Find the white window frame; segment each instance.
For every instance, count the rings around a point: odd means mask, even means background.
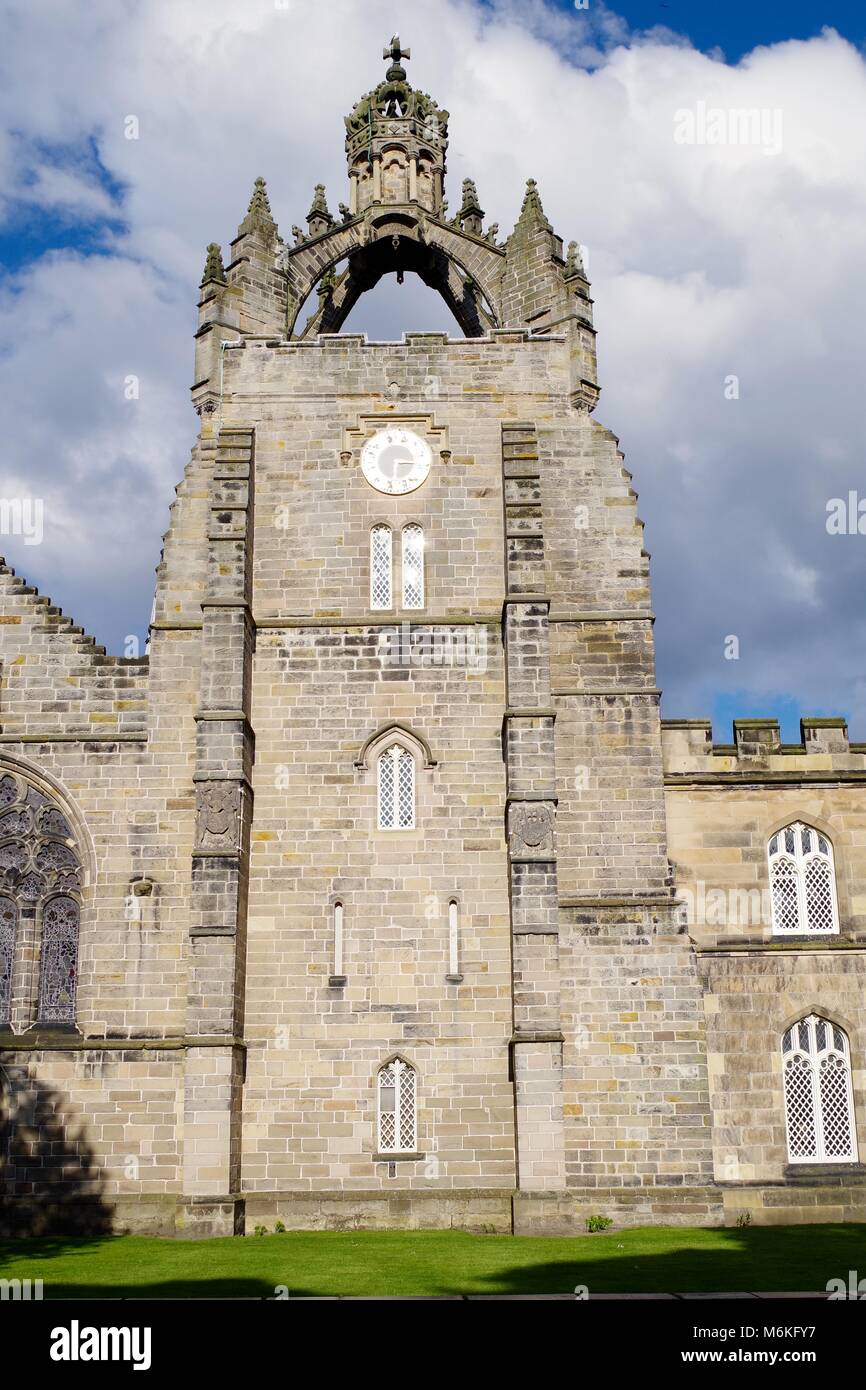
[[[839,918],[834,857],[832,843],[827,835],[804,822],[796,821],[778,830],[770,837],[767,848],[773,935],[811,935],[824,937],[839,933]],[[810,918],[810,896],[807,886],[807,877],[811,864],[816,861],[825,866],[829,876],[831,926],[814,925],[814,918]],[[796,921],[793,926],[782,924],[775,884],[784,872],[795,885],[796,899]],[[793,850],[787,848],[786,837],[793,835]],[[803,848],[803,836],[808,837],[808,850]]]
[[[393,532],[391,527],[385,523],[377,523],[371,528],[369,557],[370,573],[370,587],[369,591],[370,607],[372,611],[392,611],[394,604],[393,564]],[[385,601],[377,592],[380,579],[387,588],[387,596]],[[387,538],[385,549],[381,555],[377,552],[379,543]]]
[[[417,765],[415,753],[404,743],[396,739],[377,755],[376,761],[377,777],[377,828],[381,831],[407,831],[416,829],[417,779]],[[401,767],[410,767],[409,804],[409,815],[406,819],[403,813],[400,780]],[[390,819],[384,816],[384,800],[386,792],[386,774],[390,774]]]
[[[380,1068],[376,1076],[377,1108],[377,1151],[381,1154],[417,1153],[418,1091],[417,1073],[413,1067],[399,1058],[393,1058]],[[387,1110],[383,1107],[383,1091],[393,1091],[392,1104]],[[393,1128],[388,1122],[388,1116],[393,1116]]]
[[[425,549],[425,535],[420,523],[410,522],[403,526],[401,534],[401,584],[402,606],[405,610],[414,611],[423,610],[426,602]],[[418,594],[418,602],[409,601],[411,597],[408,593],[410,571],[413,575]],[[413,564],[411,559],[407,559],[407,553],[413,543],[417,544],[419,552],[417,563]]]
[[[858,1156],[849,1040],[844,1030],[827,1019],[814,1014],[795,1022],[782,1036],[782,1069],[787,1151],[789,1163],[835,1164],[857,1162]],[[828,1062],[843,1062],[845,1077],[844,1097],[849,1143],[846,1152],[828,1154],[826,1141],[827,1113],[821,1089],[822,1073]],[[808,1073],[810,1117],[814,1152],[795,1151],[792,1114],[797,1098],[793,1093],[796,1080],[791,1079]],[[824,1046],[819,1043],[819,1027],[824,1028]],[[805,1032],[806,1046],[802,1041]]]

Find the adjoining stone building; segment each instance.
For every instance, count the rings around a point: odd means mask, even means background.
[[[192,395],[202,428],[174,503],[158,574],[148,656],[113,658],[6,565],[0,576],[0,1018],[5,1230],[75,1225],[189,1234],[286,1226],[455,1226],[502,1231],[572,1232],[596,1212],[626,1223],[866,1219],[858,1143],[865,1143],[866,745],[850,745],[843,720],[804,720],[802,744],[782,745],[774,721],[740,721],[732,746],[712,746],[709,724],[659,720],[647,554],[618,440],[592,418],[598,392],[589,282],[576,244],[564,251],[531,180],[511,236],[488,228],[472,181],[454,217],[443,202],[448,113],[409,84],[396,37],[385,78],[346,118],[349,200],[335,218],[318,186],[303,230],[281,239],[260,179],[225,266],[217,244],[207,249]],[[465,336],[418,332],[381,344],[339,331],[356,300],[385,274],[411,271],[443,295]]]

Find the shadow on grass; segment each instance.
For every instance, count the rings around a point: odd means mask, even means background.
[[[590,1294],[615,1293],[824,1292],[829,1278],[846,1278],[850,1269],[866,1271],[866,1225],[837,1225],[682,1232],[682,1246],[652,1251],[681,1234],[660,1228],[605,1233],[594,1237],[548,1239],[540,1246],[537,1238],[486,1237],[443,1232],[405,1233],[355,1233],[353,1247],[334,1234],[291,1233],[258,1241],[220,1242],[210,1255],[205,1243],[190,1253],[190,1266],[153,1277],[141,1284],[125,1283],[120,1267],[114,1282],[106,1269],[93,1270],[100,1283],[77,1282],[74,1269],[59,1269],[56,1283],[51,1274],[51,1260],[72,1255],[99,1260],[101,1250],[120,1254],[114,1241],[31,1240],[0,1245],[0,1267],[5,1257],[24,1256],[44,1278],[46,1299],[230,1299],[274,1299],[277,1286],[285,1286],[291,1300],[303,1297],[484,1294],[573,1294],[576,1286],[586,1286]],[[166,1257],[178,1258],[183,1246],[166,1240]],[[237,1273],[226,1266],[237,1259]]]
[[[104,1179],[82,1129],[75,1130],[66,1117],[62,1095],[44,1085],[24,1067],[0,1067],[0,1237],[23,1237],[65,1233],[80,1236],[108,1233],[111,1223],[111,1209],[103,1199]]]

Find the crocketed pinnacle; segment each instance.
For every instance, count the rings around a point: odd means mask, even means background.
[[[525,195],[520,213],[519,222],[534,221],[543,226],[548,230],[552,230],[551,225],[546,218],[535,179],[531,178],[527,180]]]
[[[325,188],[323,184],[315,184],[314,193],[312,204],[309,212],[307,215],[307,220],[316,217],[324,218],[330,224],[334,221],[328,208],[326,197]]]
[[[226,280],[221,248],[218,243],[210,243],[207,248],[205,267],[201,282],[202,286],[211,282],[225,284]]]

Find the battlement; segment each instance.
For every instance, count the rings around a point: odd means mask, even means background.
[[[244,334],[241,338],[224,340],[222,348],[226,351],[260,347],[285,349],[300,353],[312,349],[336,349],[398,347],[416,347],[426,348],[438,346],[458,348],[470,354],[483,347],[498,343],[510,343],[561,344],[567,341],[566,335],[547,333],[540,335],[523,328],[492,328],[488,333],[471,338],[460,335],[452,336],[442,330],[405,330],[399,339],[370,339],[367,333],[321,333],[302,339],[277,338],[267,334]]]
[[[828,775],[835,779],[849,777],[854,781],[866,777],[866,744],[849,742],[847,720],[840,717],[804,717],[800,722],[801,739],[799,743],[781,742],[779,721],[770,717],[733,720],[733,743],[714,743],[710,720],[662,720],[662,742],[665,781],[757,781],[824,780]]]

